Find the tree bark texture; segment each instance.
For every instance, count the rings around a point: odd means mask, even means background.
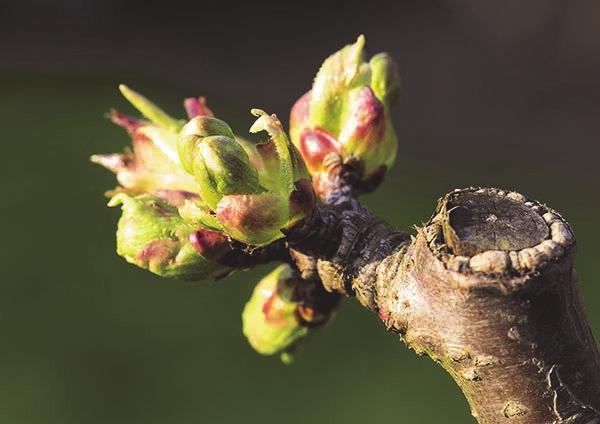
[[[481,424],[600,423],[600,357],[580,301],[573,264],[575,241],[569,225],[558,213],[517,193],[493,189],[469,188],[455,191],[441,198],[430,221],[413,236],[393,229],[352,198],[318,208],[304,224],[290,231],[287,238],[292,260],[305,278],[320,278],[326,290],[357,298],[365,307],[377,313],[389,330],[397,332],[407,344],[419,354],[426,354],[448,371],[465,395],[473,415]]]

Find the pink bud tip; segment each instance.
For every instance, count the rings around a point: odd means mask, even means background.
[[[332,135],[325,131],[320,129],[305,129],[300,138],[300,150],[310,172],[314,173],[320,170],[324,158],[331,152],[340,153],[340,146],[337,140]]]
[[[142,125],[142,122],[136,118],[125,115],[115,109],[111,109],[110,114],[110,118],[112,122],[120,126],[125,129],[131,133],[133,132]]]
[[[210,117],[214,116],[212,111],[207,106],[205,97],[199,97],[197,98],[188,98],[184,100],[184,106],[188,115],[189,119],[199,116],[210,116]]]

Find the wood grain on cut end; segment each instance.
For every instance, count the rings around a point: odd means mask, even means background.
[[[537,245],[549,237],[549,228],[542,216],[517,198],[499,195],[497,190],[485,189],[474,191],[468,190],[455,192],[446,197],[444,208],[446,212],[446,218],[443,227],[444,237],[447,245],[455,255],[466,256],[473,256],[479,253],[492,250],[510,251],[519,250]]]

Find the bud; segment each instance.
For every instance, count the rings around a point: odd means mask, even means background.
[[[348,96],[347,103],[347,112],[344,116],[343,124],[338,138],[345,152],[352,152],[352,155],[361,159],[366,169],[370,170],[374,170],[382,164],[378,162],[380,149],[387,139],[386,134],[387,127],[384,106],[377,98],[370,87],[366,86],[351,91]]]
[[[294,144],[298,147],[304,158],[310,171],[313,175],[323,171],[323,161],[331,153],[337,154],[344,160],[351,158],[357,159],[362,163],[364,180],[371,178],[383,168],[390,168],[394,162],[397,142],[390,117],[390,107],[397,97],[399,89],[399,78],[395,63],[387,53],[378,53],[367,63],[363,52],[365,41],[362,34],[354,44],[348,45],[326,59],[317,73],[312,89],[298,100],[292,108],[290,119],[290,133]]]
[[[184,169],[189,173],[193,173],[193,166],[192,166],[195,150],[204,137],[213,136],[223,136],[231,138],[235,137],[231,129],[228,124],[221,120],[210,116],[198,116],[191,119],[182,129],[179,135],[177,143],[177,150],[179,159]]]
[[[262,191],[259,185],[257,170],[250,165],[248,157],[245,151],[235,139],[224,136],[209,136],[200,139],[195,148],[192,164],[192,172],[199,184],[201,197],[211,208],[215,209],[220,200],[226,195],[235,194],[254,194]]]
[[[218,119],[203,116],[195,118],[182,129],[179,145],[179,152],[182,164],[192,172],[199,184],[201,197],[211,210],[209,214],[197,210],[202,225],[212,228],[216,227],[235,239],[249,245],[262,246],[284,236],[281,230],[289,227],[308,214],[314,205],[313,189],[300,182],[307,181],[309,177],[299,153],[289,141],[278,119],[254,108],[253,113],[258,117],[250,132],[268,131],[269,139],[257,144],[235,138],[227,125]],[[182,214],[189,217],[193,208],[188,204]],[[206,216],[213,216],[213,221],[209,223]]]
[[[183,220],[175,207],[158,197],[146,194],[133,197],[120,192],[110,200],[109,206],[122,206],[122,212],[117,231],[117,253],[131,263],[164,277],[172,277],[187,280],[195,280],[211,278],[227,273],[230,269],[214,261],[227,251],[227,241],[224,237],[219,240],[213,238],[209,242],[201,243],[201,238],[197,233],[202,230]]]
[[[237,139],[228,124],[212,115],[203,98],[189,98],[183,103],[191,119],[186,123],[171,117],[147,99],[125,86],[120,86],[121,91],[150,121],[128,117],[113,110],[110,118],[129,132],[133,139],[133,152],[127,151],[123,154],[95,155],[91,160],[105,166],[117,174],[117,179],[122,186],[111,192],[130,194],[148,193],[169,203],[182,221],[198,231],[211,231],[219,234],[197,233],[192,244],[204,255],[206,247],[198,240],[215,240],[230,237],[248,245],[263,246],[283,236],[282,230],[289,228],[311,212],[315,202],[312,188],[307,183],[310,177],[299,152],[289,141],[278,119],[258,109],[252,111],[258,118],[251,129],[252,133],[266,130],[270,138],[257,144]],[[160,258],[146,265],[159,272],[167,269]],[[172,252],[165,247],[172,242],[163,241],[152,244],[162,246],[162,253]],[[134,255],[121,250],[130,261],[139,261],[138,252]],[[113,204],[123,203],[125,198],[115,197]],[[143,239],[145,233],[141,226],[135,227]],[[126,245],[127,238],[121,244]]]
[[[119,182],[124,188],[137,192],[152,192],[159,189],[174,190],[180,190],[194,192],[198,192],[198,185],[194,179],[181,168],[177,154],[176,145],[178,137],[176,133],[169,130],[144,121],[124,115],[113,109],[110,115],[111,120],[126,129],[132,137],[133,150],[120,154],[92,155],[91,161],[101,165],[115,173]]]
[[[288,361],[290,357],[290,351],[294,349],[299,341],[310,333],[312,329],[325,323],[330,317],[339,300],[339,296],[325,291],[319,283],[303,280],[287,265],[280,265],[258,283],[253,292],[242,313],[243,327],[243,332],[252,347],[258,352],[264,355],[281,354],[283,360]]]

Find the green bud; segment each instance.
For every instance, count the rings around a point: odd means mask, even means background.
[[[243,332],[252,347],[261,354],[266,355],[280,354],[282,360],[286,363],[290,363],[292,359],[291,352],[297,345],[299,341],[308,335],[316,327],[323,324],[330,318],[339,299],[338,295],[326,292],[318,282],[302,280],[288,265],[280,265],[260,281],[256,286],[242,313]]]
[[[259,353],[265,355],[271,355],[281,353],[291,348],[296,341],[306,336],[309,330],[307,326],[301,325],[296,314],[298,304],[293,299],[295,281],[292,277],[292,272],[288,265],[280,265],[258,283],[253,292],[242,313],[243,327],[243,332],[252,347]]]
[[[117,253],[131,263],[161,276],[190,280],[208,279],[226,273],[229,269],[200,254],[190,241],[190,236],[196,231],[198,227],[184,221],[180,216],[176,208],[158,197],[146,194],[133,197],[121,192],[110,200],[109,206],[122,206],[122,214],[118,224],[117,235]]]
[[[209,136],[201,139],[196,147],[192,164],[192,172],[199,184],[202,199],[214,210],[223,196],[234,194],[251,194],[261,192],[256,169],[251,166],[246,152],[235,139],[224,136]]]
[[[231,138],[235,138],[233,132],[227,123],[211,116],[195,116],[181,129],[177,143],[177,151],[182,165],[187,172],[192,173],[192,164],[194,156],[194,151],[197,145],[204,137],[221,135]]]

